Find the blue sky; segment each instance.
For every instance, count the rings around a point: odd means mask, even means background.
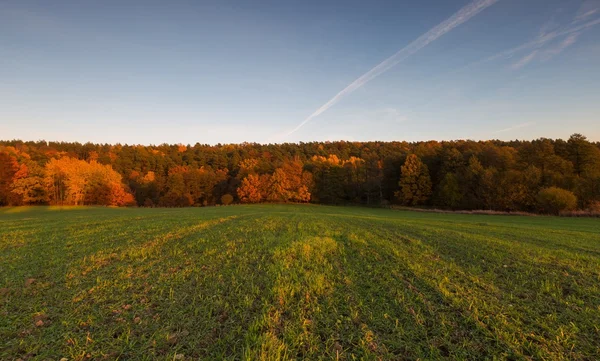
[[[576,131],[600,142],[600,0],[483,0],[339,1],[129,1],[56,1],[4,0],[0,2],[0,139],[54,140],[129,144],[275,142],[326,140],[532,139],[541,137],[566,138]],[[469,5],[481,5],[477,12],[469,12]]]

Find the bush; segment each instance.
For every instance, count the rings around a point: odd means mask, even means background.
[[[228,205],[232,203],[233,201],[233,196],[229,194],[224,194],[221,198],[221,203],[224,205]]]
[[[560,216],[567,217],[596,217],[600,218],[600,212],[596,211],[584,210],[576,210],[572,211],[566,211],[560,212]]]
[[[562,211],[571,211],[575,209],[577,205],[577,198],[571,191],[556,187],[549,187],[540,190],[536,198],[539,210],[544,213],[554,214],[558,215]]]

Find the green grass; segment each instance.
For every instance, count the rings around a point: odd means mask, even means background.
[[[362,208],[289,205],[259,205],[185,209],[15,208],[0,209],[0,359],[139,360],[207,359],[264,360],[288,359],[391,360],[473,359],[600,360],[600,221],[596,219],[439,214]]]

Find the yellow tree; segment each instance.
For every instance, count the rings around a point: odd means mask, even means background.
[[[416,154],[410,154],[407,158],[404,164],[401,168],[401,177],[399,182],[400,190],[396,192],[396,196],[403,204],[412,206],[422,204],[428,200],[432,192],[432,184],[427,167]]]
[[[124,188],[121,175],[115,171],[108,165],[104,165],[94,161],[88,162],[68,157],[57,159],[52,159],[46,164],[45,169],[44,183],[51,203],[58,204],[78,205],[85,204],[114,205],[127,205],[133,203],[133,197]]]
[[[277,168],[271,177],[271,181],[269,185],[268,190],[267,200],[275,202],[287,202],[292,196],[290,175],[287,174],[283,168]]]

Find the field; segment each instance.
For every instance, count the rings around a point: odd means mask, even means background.
[[[362,208],[290,205],[258,205],[178,209],[50,208],[0,208],[0,360],[56,360],[155,360],[230,359],[234,360],[335,359],[398,360],[473,359],[600,360],[600,221],[596,219],[440,214]]]

